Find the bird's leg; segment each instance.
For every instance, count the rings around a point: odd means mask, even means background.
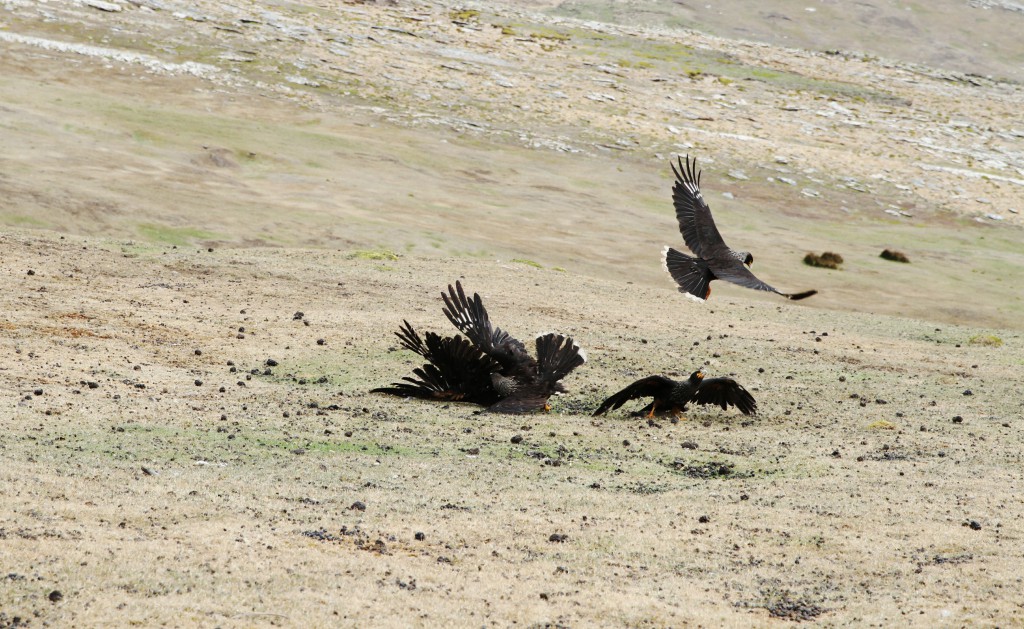
[[[686,419],[682,412],[684,412],[680,407],[675,407],[672,412],[673,420],[677,422],[681,420],[686,422]]]
[[[546,402],[544,406],[544,411],[546,412],[550,412],[552,407],[551,406],[550,404]]]
[[[655,414],[657,406],[657,405],[656,401],[652,401],[651,408],[650,412],[645,416],[649,419],[653,418]]]

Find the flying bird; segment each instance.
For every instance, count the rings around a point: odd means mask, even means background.
[[[670,414],[677,416],[684,412],[688,403],[719,405],[724,411],[730,406],[735,406],[745,415],[756,414],[757,405],[752,395],[733,379],[724,377],[706,379],[702,368],[691,374],[686,381],[676,381],[661,375],[655,375],[640,379],[605,400],[593,414],[595,416],[601,415],[610,410],[618,409],[629,400],[652,397],[652,402],[633,414],[651,418],[656,414]]]
[[[710,295],[710,281],[720,279],[752,289],[773,292],[793,300],[799,300],[817,294],[816,289],[797,293],[784,293],[757,278],[748,268],[753,262],[753,256],[747,251],[735,251],[726,245],[715,224],[709,207],[702,196],[699,186],[700,172],[696,167],[696,159],[691,161],[687,155],[685,165],[682,159],[678,157],[678,167],[670,161],[675,177],[673,188],[673,201],[680,230],[686,245],[695,256],[687,255],[667,246],[664,251],[664,263],[666,269],[678,285],[679,291],[696,300],[705,301]]]
[[[550,409],[547,403],[553,393],[566,391],[560,381],[573,370],[586,362],[585,352],[570,338],[557,333],[545,333],[535,338],[536,358],[530,356],[525,345],[500,328],[493,326],[478,293],[468,298],[458,280],[454,287],[448,285],[448,293],[442,293],[445,315],[464,336],[442,337],[429,331],[422,340],[407,320],[396,334],[403,346],[428,360],[427,364],[413,370],[414,377],[404,377],[402,381],[370,391],[416,398],[470,402],[485,406],[487,411],[514,414]]]

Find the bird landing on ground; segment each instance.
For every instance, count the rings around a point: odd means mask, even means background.
[[[757,405],[752,395],[732,378],[706,378],[703,369],[697,369],[686,381],[676,381],[661,375],[655,375],[640,379],[606,399],[592,415],[597,416],[621,407],[630,400],[650,397],[654,399],[647,405],[632,414],[651,418],[658,414],[680,417],[690,403],[705,405],[709,404],[720,406],[724,410],[731,406],[735,406],[745,415],[756,415]]]

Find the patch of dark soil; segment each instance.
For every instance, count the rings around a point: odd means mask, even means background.
[[[680,459],[676,459],[667,465],[670,469],[690,478],[706,479],[721,478],[748,478],[754,475],[750,472],[737,472],[733,463],[719,461],[689,462]]]

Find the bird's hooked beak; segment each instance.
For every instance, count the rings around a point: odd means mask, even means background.
[[[701,380],[706,376],[705,372],[703,368],[699,368],[694,374],[694,378],[695,376],[697,380]]]

